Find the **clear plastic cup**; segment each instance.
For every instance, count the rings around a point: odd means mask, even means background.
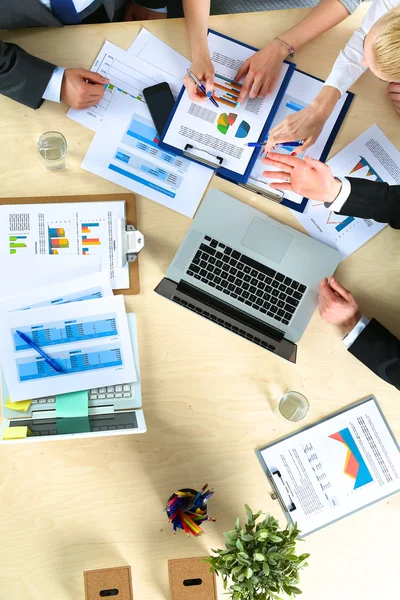
[[[38,141],[38,150],[43,160],[46,170],[53,171],[61,170],[66,168],[66,163],[67,143],[65,138],[61,132],[50,131],[42,134]]]
[[[292,422],[297,422],[303,419],[307,415],[309,408],[309,403],[306,397],[298,392],[294,391],[287,391],[281,399],[278,406],[278,410],[280,414],[286,419]]]

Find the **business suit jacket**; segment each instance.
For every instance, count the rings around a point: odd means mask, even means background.
[[[42,96],[55,68],[53,64],[30,55],[17,45],[0,41],[0,93],[26,105],[34,109],[39,108],[42,103]],[[64,25],[38,0],[0,0],[0,29],[11,29],[48,26],[53,27],[60,27]],[[116,13],[127,0],[104,0],[104,7],[111,22]]]
[[[386,183],[376,182],[353,178],[349,178],[351,185],[351,192],[349,198],[343,206],[339,214],[364,218],[388,224],[394,228],[400,229],[400,185],[390,186]],[[400,389],[400,340],[373,318],[350,347],[348,351],[375,373],[383,379]]]

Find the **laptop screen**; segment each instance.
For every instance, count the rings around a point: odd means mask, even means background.
[[[95,432],[116,430],[137,429],[138,425],[135,411],[127,411],[104,415],[92,415],[87,417],[73,418],[30,419],[22,420],[18,419],[9,423],[9,427],[27,426],[31,432],[33,436],[49,436],[70,434]]]

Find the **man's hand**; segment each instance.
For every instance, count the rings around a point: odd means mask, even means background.
[[[210,97],[214,90],[214,67],[209,55],[194,60],[190,68],[190,69],[205,86],[207,92],[207,96]],[[184,78],[183,82],[188,92],[190,99],[194,101],[205,101],[207,98],[197,86],[190,76],[187,73]]]
[[[61,88],[61,100],[71,107],[77,109],[83,109],[94,105],[100,101],[104,95],[104,85],[110,81],[97,73],[80,68],[71,68],[65,70]]]
[[[273,90],[277,81],[282,67],[282,63],[288,53],[286,48],[276,40],[272,40],[262,49],[246,60],[236,75],[235,81],[238,82],[246,75],[238,100],[239,104],[243,102],[247,95],[252,99],[258,96],[265,96]]]
[[[268,185],[273,188],[281,190],[289,190],[316,201],[332,203],[338,195],[341,189],[341,182],[336,180],[332,174],[330,168],[325,164],[312,158],[306,156],[304,160],[286,155],[275,153],[269,153],[268,156],[263,158],[262,162],[272,167],[279,169],[278,171],[264,171],[263,176],[270,179],[277,179],[282,181],[281,183],[275,182]]]
[[[388,95],[392,102],[396,111],[400,114],[400,83],[395,83],[393,82],[388,85],[387,90]]]
[[[327,278],[323,279],[320,286],[319,303],[318,305],[320,314],[323,319],[342,328],[343,332],[348,334],[355,326],[361,318],[361,314],[357,303],[352,294],[333,278],[332,276],[329,281],[329,286]]]

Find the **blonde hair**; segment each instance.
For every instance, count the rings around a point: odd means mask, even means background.
[[[389,79],[396,80],[400,79],[400,5],[389,11],[378,20],[378,32],[374,40],[371,45],[373,51],[376,68]]]

